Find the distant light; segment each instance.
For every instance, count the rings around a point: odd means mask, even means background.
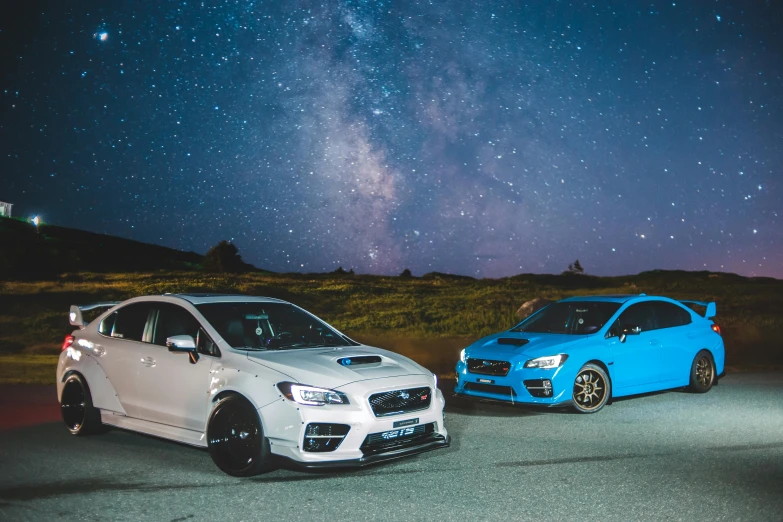
[[[101,41],[106,41],[108,38],[108,33],[104,31],[105,32],[102,32],[98,33],[97,38]]]
[[[38,227],[40,223],[40,219],[38,215],[35,216],[31,218],[31,222],[34,226]]]

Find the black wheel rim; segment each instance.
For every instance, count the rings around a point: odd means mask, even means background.
[[[72,431],[78,431],[83,424],[86,410],[85,403],[85,396],[84,391],[80,383],[76,381],[69,381],[65,386],[62,394],[61,409],[63,419],[67,427]]]
[[[697,361],[695,367],[695,379],[699,386],[703,388],[707,387],[712,383],[713,373],[712,364],[708,356],[702,356]]]
[[[225,471],[235,474],[239,474],[254,467],[260,457],[260,452],[262,441],[262,434],[257,420],[255,411],[249,405],[241,404],[225,404],[218,407],[209,425],[209,445],[213,455],[219,467]]]
[[[587,411],[594,410],[600,407],[603,403],[607,392],[607,388],[605,379],[601,373],[593,369],[588,368],[580,371],[575,380],[573,394],[573,399],[580,409]]]

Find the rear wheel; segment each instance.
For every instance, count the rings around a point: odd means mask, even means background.
[[[710,353],[706,350],[703,350],[696,355],[692,364],[690,376],[689,390],[696,393],[705,393],[710,390],[715,382],[715,366],[714,361]]]
[[[101,427],[100,412],[93,405],[89,387],[83,377],[78,374],[72,374],[66,379],[61,397],[61,412],[63,420],[72,435],[85,435],[97,432]]]
[[[268,440],[264,436],[258,413],[250,402],[238,395],[230,395],[218,401],[210,417],[207,429],[207,438],[210,455],[217,466],[226,473],[233,476],[244,477],[255,475],[269,470],[271,457]]]
[[[593,413],[599,411],[607,402],[611,394],[611,386],[610,381],[606,373],[600,366],[590,363],[584,365],[575,378],[573,392],[573,405],[576,410],[581,413]]]

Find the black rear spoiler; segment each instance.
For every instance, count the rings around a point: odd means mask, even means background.
[[[82,312],[100,308],[109,308],[119,304],[119,301],[113,301],[111,302],[103,302],[84,305],[71,305],[69,313],[69,321],[71,325],[83,328],[87,325],[82,316]]]
[[[689,300],[681,300],[680,303],[687,305],[695,305],[705,307],[706,310],[703,316],[708,319],[716,316],[716,302],[705,302]]]

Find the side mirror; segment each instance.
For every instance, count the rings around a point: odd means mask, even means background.
[[[188,353],[190,362],[194,365],[199,359],[197,351],[196,343],[193,337],[189,335],[177,335],[166,338],[166,345],[169,351],[174,353],[181,352]]]
[[[69,313],[69,321],[71,325],[76,326],[82,329],[85,325],[82,315],[81,310],[77,305],[71,305]]]
[[[621,326],[619,338],[620,342],[625,342],[627,335],[639,335],[642,331],[640,326],[636,325],[628,324],[624,324]]]
[[[177,335],[166,338],[166,345],[171,352],[192,352],[196,350],[196,346],[194,338],[189,335]]]

